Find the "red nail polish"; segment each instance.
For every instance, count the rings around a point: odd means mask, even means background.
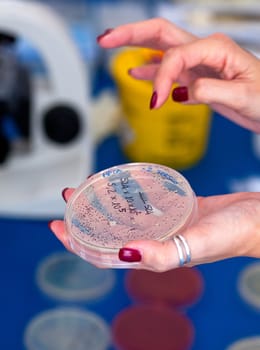
[[[130,248],[121,248],[119,251],[119,258],[121,261],[128,262],[140,262],[142,258],[140,252],[138,250]]]
[[[65,195],[65,191],[66,192],[68,188],[64,188],[62,191],[62,196],[65,202],[67,202]]]
[[[183,86],[182,86],[174,89],[172,93],[172,99],[176,102],[184,102],[188,100],[188,91],[187,87]]]
[[[157,98],[158,96],[156,91],[154,91],[151,98],[150,103],[150,109],[153,109],[155,107],[157,100]]]
[[[103,34],[102,34],[96,37],[98,38],[96,39],[98,43],[103,37],[104,37],[112,32],[114,30],[111,28],[107,29],[106,29]]]

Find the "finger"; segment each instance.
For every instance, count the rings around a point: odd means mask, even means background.
[[[257,89],[252,88],[252,83],[247,83],[241,80],[231,81],[225,81],[212,79],[200,78],[193,84],[188,87],[188,100],[187,104],[200,103],[211,105],[211,108],[228,119],[243,127],[258,133],[260,132],[260,122],[255,117],[255,111],[258,110],[258,99],[259,93]],[[249,104],[249,98],[251,102]]]
[[[137,264],[132,265],[134,268],[150,270],[158,272],[166,271],[179,266],[179,260],[177,250],[172,241],[159,242],[157,241],[148,240],[146,241],[136,241],[130,242],[125,245],[123,249],[127,249],[129,248],[135,251],[138,251],[141,255],[141,261]]]
[[[197,79],[189,88],[189,102],[201,103],[208,104],[212,104],[217,103],[238,111],[242,114],[248,110],[248,98],[247,98],[249,91],[247,84],[243,82],[235,81],[225,81],[221,80],[204,78]]]
[[[161,18],[150,19],[150,20],[133,23],[120,26],[110,31],[105,35],[101,35],[98,37],[98,41],[101,46],[105,48],[113,48],[126,45],[131,46],[135,46],[146,47],[154,49],[165,50],[173,46],[191,42],[197,37],[179,28],[169,21]]]
[[[129,73],[133,78],[141,80],[147,80],[152,81],[154,78],[157,72],[159,65],[157,64],[148,64],[148,65],[137,67],[131,68],[129,71]]]
[[[63,188],[62,195],[62,196],[65,202],[67,202],[75,190],[74,188],[65,188],[64,190]]]
[[[159,68],[159,65],[154,65],[149,64],[144,66],[136,67],[129,69],[128,73],[134,78],[140,80],[142,80],[153,81],[156,75]],[[180,84],[178,85],[185,84],[189,84],[189,82],[195,80],[196,76],[195,73],[191,72],[183,72],[181,76],[182,77],[178,77],[178,81],[175,82]],[[189,99],[188,103],[196,103],[190,99]]]
[[[209,263],[228,258],[234,257],[238,250],[234,248],[234,235],[230,234],[226,234],[230,231],[234,233],[234,224],[226,221],[219,226],[209,223],[211,222],[206,220],[203,224],[200,223],[192,226],[185,230],[182,234],[189,248],[191,259],[187,266],[193,266],[205,263]],[[138,264],[133,265],[134,268],[141,268],[158,272],[166,271],[180,266],[181,259],[176,242],[172,238],[164,242],[152,241],[133,241],[126,244],[123,249],[131,249],[140,253],[141,259]],[[227,231],[226,227],[230,226],[232,228]],[[120,254],[121,258],[124,254]],[[184,255],[185,257],[185,251],[183,251]]]
[[[141,255],[141,260],[137,264],[133,264],[133,268],[140,269],[144,269],[156,272],[164,272],[181,266],[181,257],[179,254],[177,245],[172,238],[164,242],[153,241],[149,240],[145,241],[133,241],[125,245],[123,249],[131,249],[134,251],[138,251]],[[192,233],[181,235],[185,238],[191,253],[191,261],[185,266],[192,267],[204,263],[208,263],[225,258],[227,256],[221,255],[217,256],[211,253],[212,250],[210,244],[206,244],[203,233],[197,230],[193,230]]]
[[[64,222],[61,220],[54,220],[49,223],[49,227],[50,229],[61,243],[63,244],[66,249],[72,252],[73,252],[69,243],[67,234],[65,228]]]
[[[188,88],[189,103],[202,103],[210,105],[215,111],[219,111],[220,114],[225,116],[232,121],[244,127],[254,131],[260,130],[260,125],[255,118],[255,111],[258,110],[258,101],[259,91],[252,88],[252,82],[244,82],[243,80],[227,81],[212,79],[200,78]],[[255,79],[259,79],[256,76],[255,74]],[[251,103],[248,102],[250,98]],[[247,115],[247,118],[243,117]]]
[[[219,75],[224,80],[229,81],[240,76],[242,71],[244,74],[248,69],[250,61],[254,58],[248,53],[223,34],[215,34],[206,38],[200,39],[193,42],[170,49],[165,53],[161,64],[154,80],[154,89],[157,93],[157,102],[155,107],[160,107],[167,99],[174,83],[178,81],[181,74],[197,67],[205,66],[211,69]]]

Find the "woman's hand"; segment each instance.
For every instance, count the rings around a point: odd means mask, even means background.
[[[193,225],[181,233],[188,243],[191,253],[191,262],[188,266],[210,263],[220,260],[241,256],[260,257],[260,193],[239,193],[235,194],[204,197],[198,197],[198,219]],[[139,251],[142,257],[140,264],[136,267],[157,271],[164,271],[175,268],[179,265],[179,258],[175,244],[172,239],[162,243],[151,241],[140,241],[130,242],[123,249],[133,249]]]
[[[232,194],[206,197],[198,197],[198,217],[196,222],[180,234],[186,239],[191,251],[191,263],[187,266],[192,266],[240,256],[256,257],[260,258],[260,193],[245,193]],[[135,262],[133,268],[140,268],[159,272],[166,271],[179,266],[179,256],[174,241],[171,239],[162,243],[155,241],[132,241],[125,245],[120,251],[119,256],[127,261]],[[71,250],[68,241],[63,221],[55,220],[50,223],[50,228],[67,249]],[[67,201],[74,189],[65,189],[63,198]],[[139,258],[135,261],[135,257]]]
[[[215,110],[241,126],[260,133],[260,62],[256,57],[240,47],[228,37],[222,34],[216,34],[203,38],[199,38],[181,29],[165,19],[157,18],[145,21],[123,25],[111,30],[108,30],[97,39],[100,46],[107,49],[128,46],[146,47],[163,51],[162,60],[158,63],[153,63],[140,67],[132,67],[131,75],[138,79],[152,80],[154,88],[151,104],[151,108],[159,108],[168,98],[172,89],[172,84],[177,82],[181,87],[174,92],[174,99],[178,101],[193,104],[201,103],[210,105]]]

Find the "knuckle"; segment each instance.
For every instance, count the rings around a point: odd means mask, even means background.
[[[199,78],[194,82],[193,89],[193,94],[194,98],[198,101],[204,101],[207,95],[208,88],[205,83],[205,79],[201,78]]]
[[[165,248],[165,244],[163,241],[156,249],[150,250],[148,254],[144,257],[144,261],[143,262],[146,267],[147,265],[147,268],[151,269],[155,272],[164,272],[170,269],[171,265],[169,259],[169,255],[167,255],[167,249]]]
[[[219,32],[215,32],[217,33],[214,33],[208,36],[209,39],[212,39],[218,42],[223,46],[223,42],[225,44],[231,44],[229,43],[233,42],[230,37],[229,38],[226,34]]]
[[[171,25],[170,21],[166,19],[161,17],[158,17],[154,19],[155,22],[158,27],[157,37],[154,39],[161,41],[163,37],[165,32],[165,28],[170,25]]]
[[[152,260],[151,264],[154,271],[157,272],[163,272],[167,270],[166,262],[164,257],[161,255],[156,255]]]
[[[172,263],[169,258],[169,252],[168,254],[166,253],[170,251],[170,249],[168,249],[169,245],[168,242],[162,242],[160,248],[156,249],[158,250],[152,254],[149,259],[151,263],[150,266],[152,266],[154,271],[157,272],[164,272],[172,268]]]
[[[216,32],[201,40],[205,40],[205,42],[209,47],[214,43],[215,48],[216,52],[220,52],[228,50],[236,45],[235,43],[230,37],[223,33]]]
[[[158,22],[159,26],[163,28],[164,27],[170,23],[169,20],[166,19],[162,17],[157,17],[155,20]]]
[[[179,49],[178,47],[172,48],[172,47],[168,49],[167,49],[164,54],[164,59],[167,58],[172,57],[173,53],[174,54],[176,58],[177,53],[178,54]]]

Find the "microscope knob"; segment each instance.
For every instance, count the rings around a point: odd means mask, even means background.
[[[0,165],[4,163],[7,159],[10,151],[11,149],[10,144],[7,138],[3,135],[1,131],[0,132]]]
[[[65,144],[75,140],[78,136],[81,130],[81,126],[80,119],[78,114],[75,110],[68,106],[64,105],[60,105],[52,108],[44,115],[43,122],[43,126],[45,133],[49,139],[57,143]]]
[[[8,45],[16,43],[16,38],[15,36],[8,33],[0,32],[0,45]]]

